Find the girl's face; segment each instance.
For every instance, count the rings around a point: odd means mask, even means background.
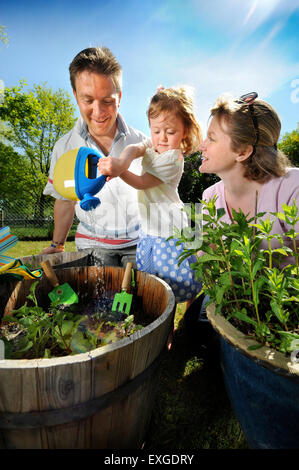
[[[170,150],[179,149],[181,144],[182,140],[186,137],[187,133],[181,118],[171,112],[162,112],[159,116],[154,118],[150,118],[151,136],[154,149],[160,154],[166,151]]]
[[[213,117],[207,132],[207,137],[198,149],[202,152],[202,163],[198,170],[202,173],[214,173],[220,176],[235,167],[235,166],[239,160],[239,154],[233,151],[231,147],[231,139],[229,133],[228,134],[229,129],[227,124],[223,119],[220,123],[217,117]]]

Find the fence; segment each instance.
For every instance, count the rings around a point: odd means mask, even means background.
[[[21,240],[48,240],[52,239],[54,224],[53,210],[54,206],[54,199],[51,198],[38,205],[30,205],[21,200],[7,201],[0,201],[0,227],[9,226],[12,234],[16,235]],[[68,240],[72,240],[73,239],[78,221],[75,216],[74,222],[69,235]]]

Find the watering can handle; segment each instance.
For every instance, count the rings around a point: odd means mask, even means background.
[[[97,177],[89,178],[85,175],[86,162],[89,156],[90,160],[91,168],[96,171],[98,160],[103,157],[99,152],[93,149],[86,147],[80,147],[78,151],[75,166],[74,172],[75,184],[75,190],[77,197],[81,200],[83,199],[85,194],[92,196],[99,192],[104,185],[107,179],[106,175],[101,175]]]
[[[130,285],[131,279],[132,263],[133,262],[128,262],[126,266],[126,267],[125,271],[124,276],[121,287],[122,290],[128,290],[128,289]]]
[[[57,277],[49,261],[47,260],[41,262],[41,266],[43,269],[46,276],[51,283],[53,287],[55,287],[59,285],[59,282]]]

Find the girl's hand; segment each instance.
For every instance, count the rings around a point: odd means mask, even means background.
[[[146,145],[142,143],[138,144],[132,144],[125,147],[121,153],[119,158],[108,156],[110,157],[102,158],[100,159],[97,166],[101,174],[108,175],[107,181],[111,180],[114,177],[120,176],[121,174],[129,168],[131,163],[134,159],[144,155],[146,149]]]
[[[110,181],[113,178],[121,175],[128,168],[125,161],[124,161],[119,158],[117,158],[109,156],[110,157],[102,158],[100,159],[97,166],[101,174],[106,175],[108,176],[106,181]]]

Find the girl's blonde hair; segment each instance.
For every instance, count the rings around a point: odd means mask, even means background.
[[[289,160],[277,147],[277,143],[279,138],[281,127],[281,123],[278,114],[271,105],[261,100],[255,100],[252,104],[258,127],[258,140],[255,146],[257,134],[256,133],[248,104],[239,103],[228,94],[224,94],[219,97],[211,110],[211,116],[215,116],[220,122],[224,119],[229,128],[228,133],[231,139],[231,147],[233,151],[241,150],[247,145],[252,145],[255,149],[251,156],[243,162],[245,170],[244,175],[247,179],[265,182],[273,177],[277,177],[285,175],[288,167],[292,166]]]
[[[186,86],[180,86],[159,90],[151,99],[147,113],[148,119],[155,118],[162,112],[174,112],[178,117],[182,119],[187,135],[183,140],[181,146],[183,153],[187,155],[198,150],[199,146],[202,141],[202,134],[200,126],[195,118],[193,106],[193,94],[191,88]]]

